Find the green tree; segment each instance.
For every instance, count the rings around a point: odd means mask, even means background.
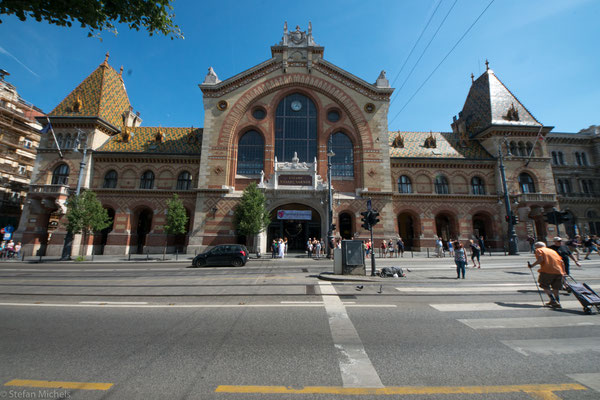
[[[234,223],[237,231],[248,238],[253,237],[264,230],[270,224],[270,217],[265,207],[265,195],[260,191],[255,183],[251,183],[244,191],[240,203],[236,206],[234,214]]]
[[[174,194],[172,199],[167,201],[167,207],[166,224],[164,225],[164,229],[167,234],[174,234],[172,235],[182,234],[186,233],[187,229],[188,217],[185,209],[182,202],[179,198],[177,194]]]
[[[121,23],[126,25],[131,29],[139,30],[144,27],[151,36],[156,33],[175,38],[184,38],[179,28],[173,21],[174,16],[171,0],[70,0],[66,1],[52,0],[0,0],[0,14],[14,15],[24,22],[28,18],[33,18],[38,22],[44,20],[51,24],[70,27],[75,23],[89,30],[88,36],[99,36],[100,32],[106,30],[117,33],[114,23]]]
[[[75,234],[83,233],[83,244],[88,235],[101,230],[111,225],[112,221],[109,217],[107,211],[102,205],[93,191],[87,190],[80,194],[71,196],[66,203],[67,207],[67,230]]]

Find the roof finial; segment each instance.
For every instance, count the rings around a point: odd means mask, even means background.
[[[486,71],[489,70],[489,61],[486,59],[485,63],[486,67]]]
[[[105,55],[105,59],[102,64],[103,65],[108,66],[108,64],[109,52],[107,51]]]
[[[472,72],[471,75],[472,82],[474,82],[474,75]]]
[[[124,68],[122,65],[120,68],[119,74],[122,78],[122,75]]]

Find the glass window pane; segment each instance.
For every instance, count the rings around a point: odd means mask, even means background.
[[[311,100],[307,97],[299,93],[295,93],[284,98],[278,105],[275,120],[275,153],[279,162],[287,161],[291,161],[296,151],[301,162],[313,162],[317,152],[317,127],[316,108]],[[296,108],[296,112],[292,108],[292,104],[297,101],[301,106]]]

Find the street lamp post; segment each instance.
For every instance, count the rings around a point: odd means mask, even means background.
[[[510,255],[518,255],[517,236],[514,227],[514,220],[510,202],[503,161],[503,157],[500,145],[498,149],[499,161],[499,165],[501,176],[503,188],[504,200],[507,218],[508,226],[508,231],[509,247],[508,251]]]
[[[332,185],[331,180],[331,158],[336,155],[332,150],[332,138],[330,135],[327,157],[327,169],[328,191],[328,203],[327,238],[327,257],[331,259],[332,253],[333,229],[332,225],[333,223]]]

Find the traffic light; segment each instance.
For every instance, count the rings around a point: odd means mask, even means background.
[[[362,227],[363,228],[366,230],[370,230],[371,228],[370,224],[369,224],[371,213],[370,211],[363,211],[365,212],[361,212],[362,217],[361,220],[363,222]]]
[[[517,215],[513,215],[512,218],[512,224],[515,225],[519,223],[519,219]]]
[[[551,211],[544,214],[545,220],[546,222],[550,224],[556,225],[558,224],[557,220],[557,216],[555,211]]]
[[[505,221],[508,223],[510,220],[510,216],[508,215],[505,216]]]
[[[379,215],[379,213],[375,210],[373,210],[370,215],[369,222],[370,225],[372,226],[376,225],[376,224],[381,221],[377,218]]]
[[[571,213],[570,213],[567,211],[559,211],[561,212],[557,212],[558,216],[558,219],[559,223],[567,222],[571,221],[572,217]]]

